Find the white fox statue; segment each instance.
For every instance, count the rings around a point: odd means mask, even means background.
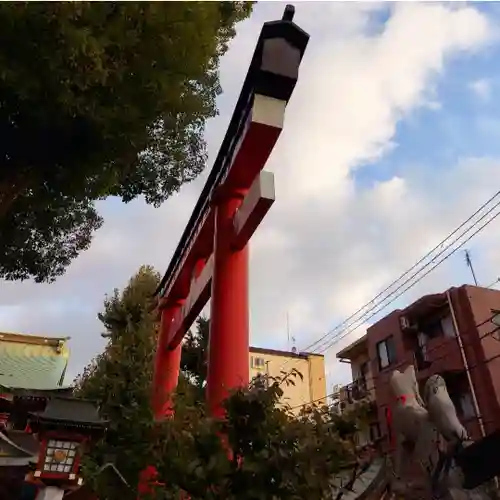
[[[411,497],[411,492],[420,489],[418,484],[404,481],[401,476],[403,463],[413,461],[421,466],[424,479],[427,483],[428,490],[431,485],[431,476],[440,455],[440,441],[444,440],[449,451],[458,445],[466,445],[471,442],[466,430],[458,419],[455,407],[448,393],[444,379],[438,375],[430,376],[424,387],[424,402],[420,396],[414,368],[411,364],[402,373],[396,370],[391,374],[390,385],[395,400],[392,412],[393,418],[393,428],[396,438],[396,447],[394,465],[394,480],[392,486],[393,493],[397,495],[402,494],[407,498]],[[480,491],[467,491],[462,488],[462,477],[460,469],[453,464],[440,481],[440,491],[444,498],[455,500],[468,500],[489,498]]]
[[[414,368],[411,364],[402,373],[396,369],[392,374],[390,384],[395,400],[392,411],[393,421],[393,429],[396,439],[396,446],[394,464],[394,481],[392,486],[394,493],[402,493],[401,489],[418,488],[425,485],[418,485],[414,482],[410,485],[401,477],[403,464],[414,460],[421,468],[423,481],[428,482],[426,478],[437,459],[437,433],[430,419],[419,392]]]

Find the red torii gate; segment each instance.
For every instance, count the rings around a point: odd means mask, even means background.
[[[156,292],[161,319],[161,325],[156,354],[152,404],[156,421],[164,419],[173,413],[172,394],[177,386],[181,360],[182,339],[211,297],[210,333],[208,359],[207,401],[212,416],[222,416],[221,404],[231,389],[249,384],[248,242],[274,201],[274,174],[262,170],[282,130],[286,106],[296,85],[301,60],[310,36],[293,23],[294,6],[287,6],[281,20],[265,23],[261,31],[253,57],[224,140],[209,176],[166,272]]]

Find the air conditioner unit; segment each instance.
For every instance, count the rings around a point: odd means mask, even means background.
[[[416,326],[412,323],[410,321],[408,317],[403,315],[404,316],[400,316],[400,326],[402,331],[413,330],[415,327]]]

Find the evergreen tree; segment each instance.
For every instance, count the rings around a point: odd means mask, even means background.
[[[109,340],[104,352],[93,360],[76,382],[78,396],[95,400],[101,405],[101,411],[112,423],[104,439],[94,447],[87,463],[89,474],[111,457],[120,471],[131,485],[135,486],[139,473],[149,464],[148,457],[152,439],[153,423],[151,408],[151,387],[153,359],[155,348],[157,328],[154,315],[152,298],[160,277],[150,267],[144,266],[130,280],[128,284],[122,292],[115,290],[111,296],[106,297],[103,310],[98,316],[104,327]],[[114,499],[111,492],[106,492],[104,498]]]

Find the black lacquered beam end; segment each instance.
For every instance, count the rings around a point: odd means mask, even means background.
[[[293,5],[289,4],[287,4],[284,10],[284,12],[282,18],[283,21],[289,21],[289,22],[293,21],[293,20],[295,13],[295,8]]]

